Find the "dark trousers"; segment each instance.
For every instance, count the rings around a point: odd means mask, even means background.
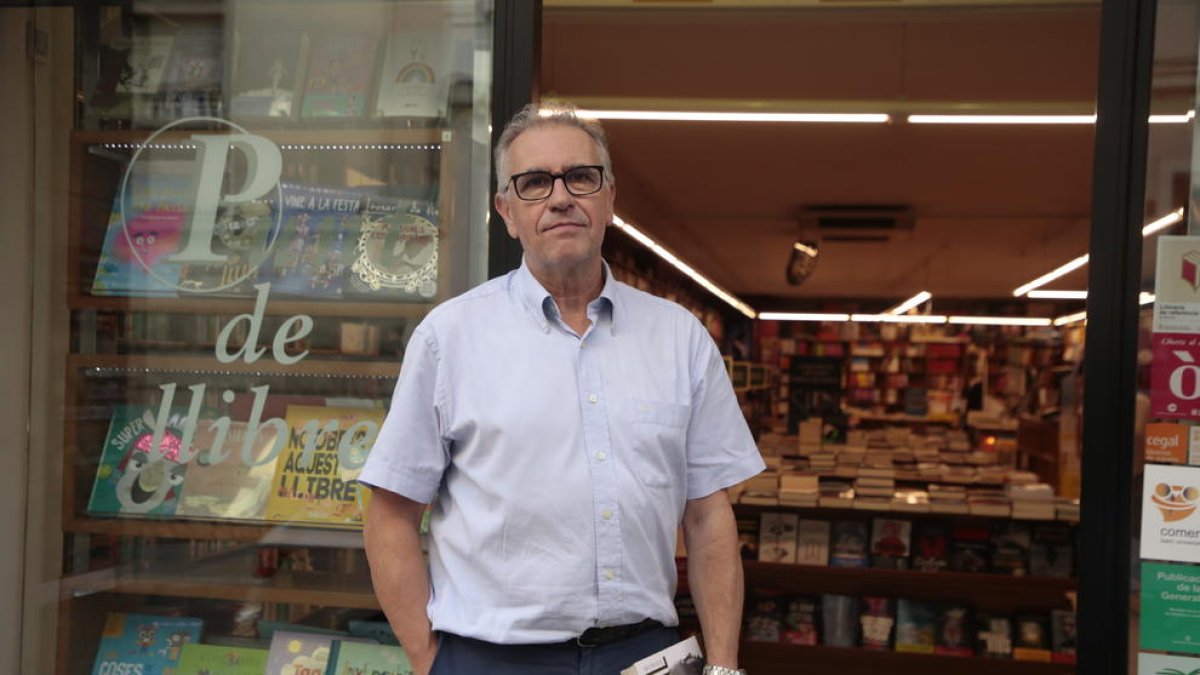
[[[501,645],[445,633],[440,633],[438,650],[430,675],[619,675],[620,671],[637,661],[677,642],[679,633],[673,628],[656,627],[620,641],[597,647],[581,647],[573,642],[527,645]]]

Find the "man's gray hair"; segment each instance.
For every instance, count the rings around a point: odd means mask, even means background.
[[[507,164],[508,150],[519,135],[530,129],[558,125],[580,129],[589,135],[596,145],[601,164],[604,168],[604,178],[611,185],[614,181],[610,155],[605,132],[597,121],[578,117],[575,106],[568,104],[557,104],[542,106],[530,103],[526,105],[513,116],[502,132],[494,149],[494,157],[498,193],[505,193],[508,189],[511,176],[510,168]]]

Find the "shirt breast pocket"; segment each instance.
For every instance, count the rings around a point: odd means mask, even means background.
[[[690,415],[690,406],[647,399],[633,398],[631,402],[632,408],[632,430],[633,440],[631,467],[643,484],[649,487],[669,487],[676,482],[682,484],[684,479],[686,434]]]

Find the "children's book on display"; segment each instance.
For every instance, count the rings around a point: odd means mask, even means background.
[[[289,406],[285,417],[289,436],[276,462],[273,482],[268,498],[265,518],[270,521],[337,526],[361,526],[369,493],[356,480],[385,415],[385,411],[377,408],[342,408],[330,406]]]
[[[175,296],[179,288],[180,264],[170,259],[182,249],[187,228],[188,206],[191,201],[191,163],[170,160],[148,160],[135,163],[115,195],[91,289],[92,295],[115,296]]]
[[[347,257],[353,247],[354,229],[366,199],[362,193],[355,190],[288,184],[283,186],[284,213],[282,229],[272,248],[270,263],[260,267],[259,282],[270,282],[273,294],[333,299],[341,294]]]
[[[439,237],[437,209],[430,201],[374,197],[363,212],[357,239],[354,244],[353,258],[347,269],[346,293],[360,296],[384,298],[415,302],[432,302],[438,291]]]
[[[106,618],[91,675],[110,675],[114,673],[136,673],[140,675],[175,675],[184,646],[199,641],[203,625],[202,619],[189,617],[118,613],[109,613]]]
[[[263,33],[240,31],[235,36],[235,53],[230,102],[230,114],[236,118],[289,117],[293,115],[294,106],[304,81],[304,72],[307,65],[309,42],[307,34],[295,30]]]
[[[175,512],[188,466],[180,457],[187,410],[182,408],[170,410],[163,426],[162,438],[158,447],[154,449],[154,438],[158,412],[146,406],[118,405],[112,416],[87,509],[91,515],[150,516],[172,516]]]

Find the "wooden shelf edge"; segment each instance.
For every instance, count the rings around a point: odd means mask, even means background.
[[[1033,524],[1059,524],[1067,526],[1078,526],[1078,520],[1044,519],[1025,519],[1002,515],[990,515],[963,513],[945,513],[926,511],[859,509],[848,507],[840,507],[802,506],[786,504],[771,505],[738,503],[734,505],[735,514],[756,515],[766,512],[794,512],[804,514],[817,519],[827,518],[847,520],[869,518],[930,519],[949,521],[1012,521]],[[975,487],[986,486],[991,484],[978,483],[965,485]],[[908,482],[938,482],[936,481],[904,481],[897,478],[897,483]]]
[[[198,522],[177,520],[171,521],[78,517],[64,523],[63,530],[68,533],[102,534],[138,537],[156,537],[186,539],[210,539],[240,541],[268,544],[307,545],[352,548],[362,548],[362,530],[355,528],[329,528],[307,527],[270,523],[232,523]]]
[[[814,577],[856,579],[866,577],[882,581],[889,580],[910,582],[921,581],[936,586],[986,586],[993,589],[1006,587],[1020,590],[1038,589],[1050,593],[1075,591],[1078,583],[1072,578],[1020,576],[984,573],[947,572],[930,572],[866,567],[854,568],[761,562],[747,559],[743,564],[747,580],[752,582],[755,575],[776,577],[789,574],[806,575]]]
[[[861,672],[867,668],[875,672],[918,672],[930,675],[968,672],[974,675],[1000,675],[1010,673],[1017,675],[1069,675],[1075,672],[1075,664],[998,659],[982,657],[961,657],[842,647],[799,645],[750,641],[741,641],[740,652],[742,665],[758,675],[769,675],[773,673],[794,672],[795,664],[804,663],[814,672],[823,664],[837,665],[839,672]]]
[[[289,128],[285,127],[247,128],[250,133],[262,136],[281,144],[332,144],[343,145],[366,144],[438,144],[442,142],[443,132],[451,130],[438,127],[416,128],[405,128],[382,126],[367,128],[340,128],[336,126],[319,124],[307,129]],[[72,142],[83,145],[94,145],[108,143],[138,143],[148,138],[156,130],[74,130],[71,135]],[[194,133],[221,133],[210,130],[179,130],[162,133],[158,138],[177,141]]]
[[[70,369],[90,368],[111,369],[125,369],[151,371],[184,371],[196,373],[239,375],[256,374],[295,376],[372,377],[392,379],[399,375],[400,361],[365,361],[309,358],[292,365],[283,365],[265,357],[254,363],[235,362],[223,365],[211,357],[201,356],[118,355],[102,354],[69,354],[66,362]]]
[[[73,293],[68,298],[69,309],[81,309],[119,311],[139,311],[161,313],[211,314],[237,314],[249,312],[254,309],[255,298],[250,296],[241,298],[173,297],[140,297],[94,296],[81,293]],[[360,318],[422,318],[435,306],[429,303],[377,302],[358,302],[351,300],[330,300],[286,298],[282,299],[272,299],[267,304],[263,314],[274,316],[306,314],[311,316]]]

